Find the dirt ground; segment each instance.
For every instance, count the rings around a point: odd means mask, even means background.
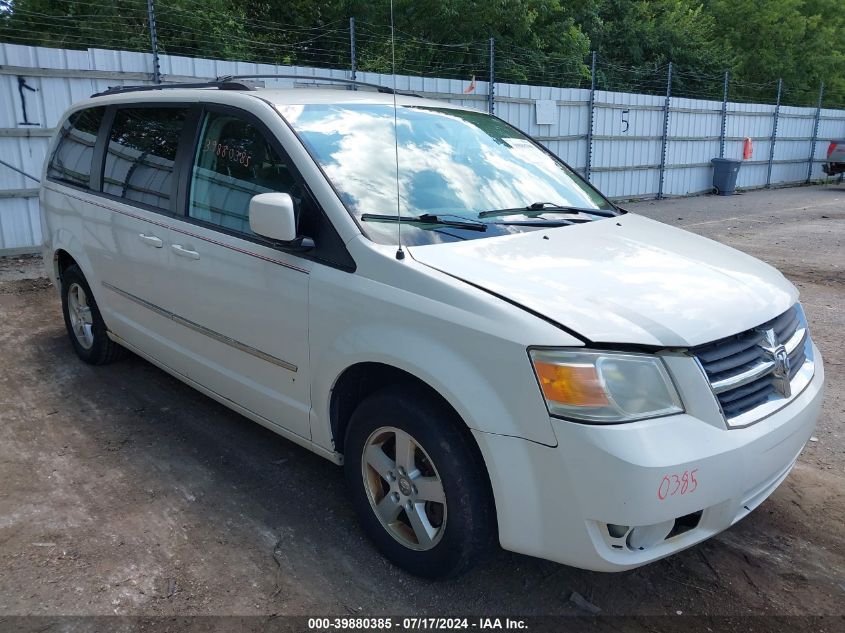
[[[38,258],[0,259],[0,615],[111,615],[270,614],[331,615],[584,614],[597,607],[602,614],[845,615],[845,344],[845,186],[830,185],[749,193],[727,198],[711,196],[627,205],[629,209],[719,240],[774,264],[800,288],[813,335],[824,356],[828,380],[823,410],[817,431],[785,483],[751,515],[721,535],[669,559],[621,575],[588,572],[496,550],[482,566],[457,580],[434,583],[413,578],[385,563],[360,532],[346,497],[340,469],[233,413],[136,357],[99,369],[77,361],[66,336],[55,291],[43,277]]]

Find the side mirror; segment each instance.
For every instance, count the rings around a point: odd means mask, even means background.
[[[289,194],[276,192],[255,195],[251,198],[249,206],[249,217],[250,229],[256,234],[274,241],[283,242],[292,242],[297,239],[296,230],[296,220],[293,200]]]

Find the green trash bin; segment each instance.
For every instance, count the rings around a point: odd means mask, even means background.
[[[710,160],[713,167],[713,185],[718,195],[732,195],[735,191],[738,174],[741,164],[740,160],[720,158],[714,158]]]

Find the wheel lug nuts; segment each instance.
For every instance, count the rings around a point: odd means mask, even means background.
[[[411,501],[409,501],[406,503],[406,507],[407,511],[412,511],[413,509],[413,505]]]
[[[398,493],[394,492],[391,495],[391,500],[395,503],[399,503],[400,499],[400,497]]]

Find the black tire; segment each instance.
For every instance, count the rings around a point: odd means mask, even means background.
[[[78,357],[87,363],[94,365],[103,365],[116,361],[126,355],[126,350],[108,337],[106,327],[88,283],[80,269],[76,264],[72,264],[61,274],[61,293],[63,316],[70,341]],[[93,343],[87,348],[81,343],[74,331],[69,306],[69,293],[75,285],[80,287],[85,293],[91,320],[91,332],[93,336]]]
[[[399,567],[415,575],[430,578],[456,577],[470,568],[491,548],[495,534],[495,511],[485,467],[472,438],[451,408],[425,390],[412,385],[388,388],[371,395],[360,404],[351,417],[344,444],[346,478],[350,489],[354,509],[367,535],[385,557]],[[445,499],[445,510],[440,508],[441,518],[436,543],[431,548],[420,551],[404,544],[385,527],[377,516],[371,501],[371,486],[366,482],[362,466],[364,450],[374,432],[388,426],[410,434],[417,448],[414,453],[421,469],[430,468],[428,474],[437,473]],[[390,490],[388,480],[381,478],[372,471],[378,484]],[[432,509],[436,512],[439,507],[423,503],[427,519]],[[398,521],[411,525],[407,515],[401,509]],[[389,439],[387,447],[383,452],[389,453]]]

